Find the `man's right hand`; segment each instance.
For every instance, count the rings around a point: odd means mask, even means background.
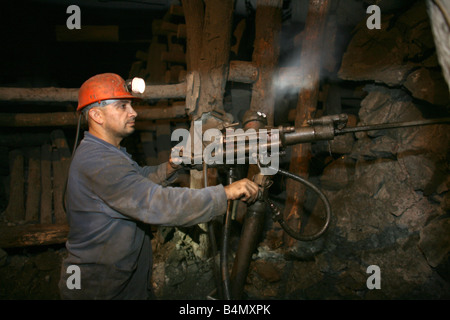
[[[226,195],[228,200],[241,200],[245,202],[252,203],[257,199],[259,189],[257,184],[246,178],[234,182],[224,187]]]

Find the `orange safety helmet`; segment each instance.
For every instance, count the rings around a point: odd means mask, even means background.
[[[99,101],[114,99],[139,99],[139,97],[133,96],[129,91],[126,83],[124,79],[118,75],[113,73],[102,73],[94,76],[85,81],[79,89],[78,104],[77,111],[81,111],[85,107],[91,104],[101,102]]]

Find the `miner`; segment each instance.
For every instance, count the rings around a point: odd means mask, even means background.
[[[68,253],[62,264],[59,286],[62,299],[146,299],[153,298],[151,278],[152,268],[152,251],[150,239],[150,225],[167,226],[190,226],[208,221],[226,212],[227,200],[241,200],[251,203],[257,198],[258,186],[247,178],[225,186],[220,185],[197,189],[174,187],[169,186],[179,168],[172,160],[158,166],[139,166],[119,143],[135,131],[135,120],[138,115],[131,104],[137,98],[128,90],[126,82],[118,74],[107,73],[94,76],[86,81],[80,88],[77,111],[81,112],[87,119],[88,129],[73,156],[69,172],[66,191],[66,211],[70,229],[66,246]],[[67,270],[78,270],[79,286],[68,285],[72,274]]]

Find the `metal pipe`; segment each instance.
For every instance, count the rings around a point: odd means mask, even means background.
[[[218,292],[222,292],[220,277],[215,261],[215,257],[216,257],[218,251],[217,250],[216,239],[213,226],[213,222],[209,221],[207,224],[209,239],[211,247],[211,252],[213,259],[213,269],[215,277],[216,277],[217,289]],[[204,185],[205,189],[208,185],[207,172],[208,167],[206,163],[204,163],[203,166],[204,181]]]
[[[323,140],[333,140],[335,135],[335,130],[333,124],[327,124],[325,125],[318,125],[302,127],[298,128],[293,132],[286,133],[282,138],[282,142],[284,146],[295,145],[295,144],[306,143]]]
[[[266,203],[262,200],[255,201],[255,203],[248,207],[240,239],[238,248],[234,262],[231,277],[231,297],[234,299],[241,299],[252,256],[258,244],[263,228],[266,208]]]

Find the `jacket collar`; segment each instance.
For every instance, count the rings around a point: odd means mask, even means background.
[[[119,150],[121,151],[129,157],[131,158],[131,155],[127,152],[125,147],[119,146],[119,149],[113,145],[91,134],[90,132],[86,131],[84,133],[84,139],[82,140],[90,141],[102,144],[103,145],[110,149],[115,150]]]

